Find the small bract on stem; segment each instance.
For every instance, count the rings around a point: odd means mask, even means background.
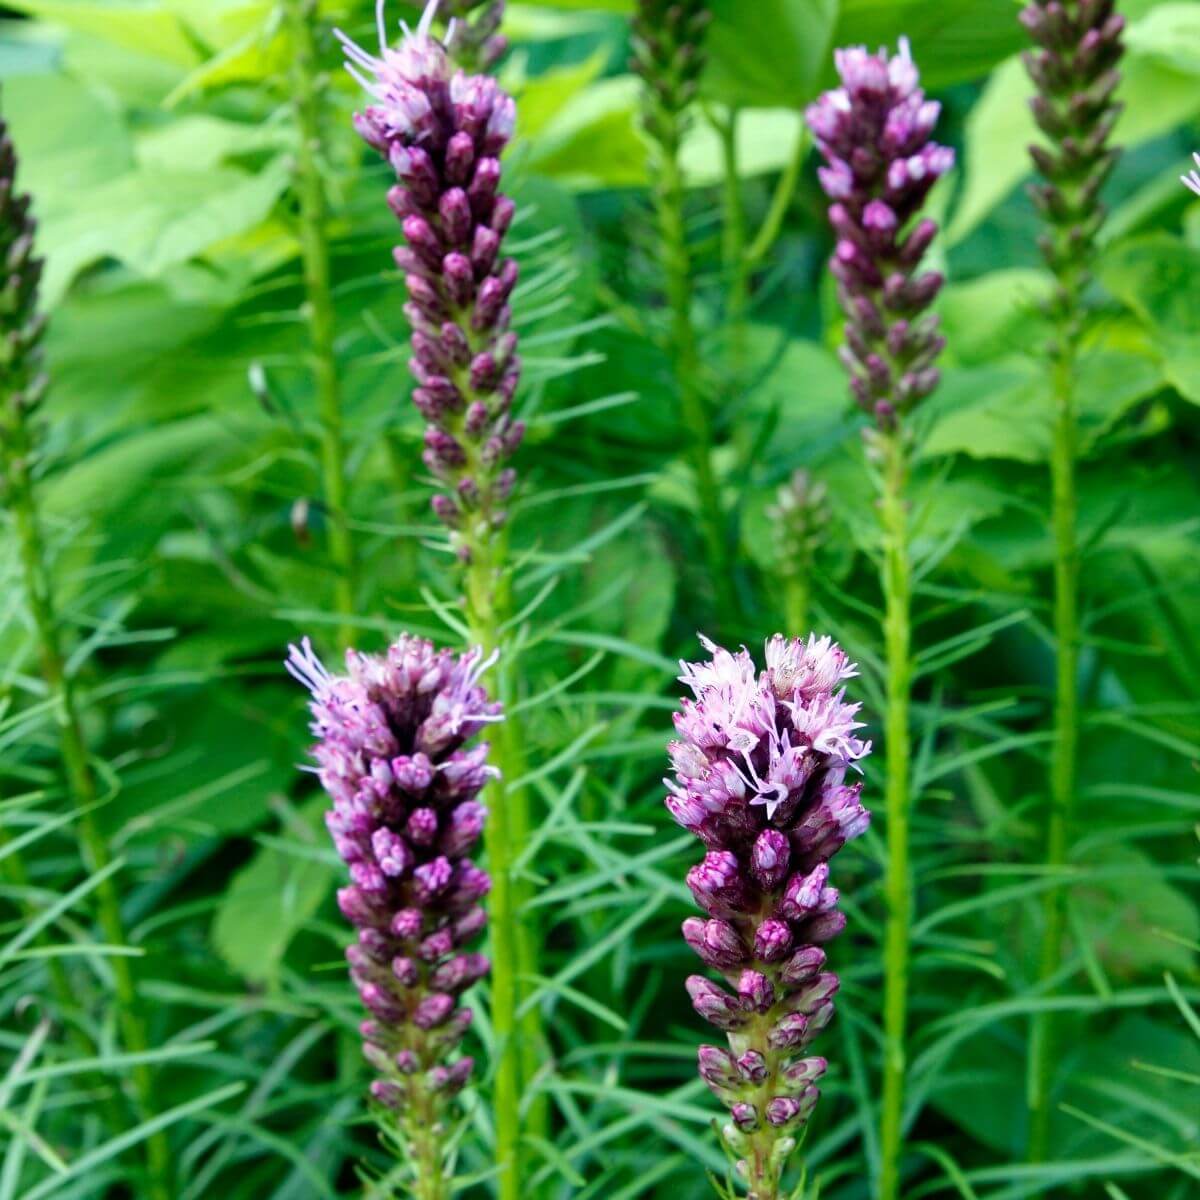
[[[830,1021],[839,978],[825,969],[824,946],[846,926],[837,890],[830,886],[830,860],[845,843],[865,831],[870,817],[860,803],[861,784],[847,782],[847,774],[871,749],[856,734],[858,705],[847,704],[839,684],[857,671],[830,638],[788,639],[776,634],[766,645],[766,669],[759,673],[745,648],[734,654],[702,638],[711,660],[683,664],[681,679],[693,692],[673,718],[680,739],[669,746],[674,778],[666,780],[670,815],[706,845],[705,858],[688,873],[687,884],[708,918],[690,918],[683,923],[683,936],[708,967],[723,976],[733,993],[697,974],[686,986],[698,1014],[727,1035],[728,1048],[704,1044],[699,1051],[699,1074],[731,1113],[722,1135],[751,1200],[779,1200],[787,1162],[819,1097],[816,1084],[826,1069],[825,1059],[804,1054],[811,1042]]]
[[[832,265],[846,321],[842,359],[851,375],[851,390],[859,405],[874,418],[875,428],[867,431],[867,453],[877,476],[887,693],[885,720],[887,837],[883,1093],[880,1105],[880,1198],[894,1200],[899,1195],[904,1113],[910,936],[914,908],[909,856],[911,730],[909,715],[914,668],[912,644],[912,573],[908,498],[912,435],[904,417],[938,385],[936,359],[944,344],[932,306],[944,280],[938,271],[920,271],[921,262],[937,232],[936,223],[918,215],[931,188],[953,165],[953,151],[931,140],[941,106],[925,98],[907,40],[901,40],[898,54],[870,53],[862,46],[837,51],[834,58],[842,86],[824,94],[808,111],[808,121],[827,164],[818,173],[830,201],[829,218],[837,239]]]

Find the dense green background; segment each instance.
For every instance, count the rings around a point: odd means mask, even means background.
[[[1200,1178],[1200,1043],[1171,992],[1197,993],[1196,818],[1200,810],[1200,205],[1177,182],[1200,135],[1200,2],[1128,0],[1127,105],[1081,385],[1086,712],[1062,1010],[1067,1028],[1052,1165],[1024,1167],[1024,1068],[1041,891],[1056,882],[1039,869],[1049,688],[1048,404],[1034,213],[1020,190],[1031,131],[1012,0],[716,0],[706,100],[714,117],[739,110],[741,190],[754,232],[800,129],[799,108],[829,81],[832,45],[909,37],[961,162],[931,201],[943,221],[945,383],[918,415],[919,729],[910,1197],[1069,1195],[1184,1199]],[[21,0],[0,26],[1,100],[41,222],[53,381],[42,492],[94,750],[109,794],[100,819],[129,866],[120,878],[156,1043],[179,1051],[156,1075],[162,1107],[188,1106],[173,1125],[179,1200],[355,1195],[355,1163],[381,1154],[359,1103],[367,1075],[349,1034],[359,1016],[339,956],[346,935],[330,899],[339,873],[302,760],[307,737],[302,695],[280,670],[284,644],[306,631],[328,652],[334,642],[291,182],[294,123],[285,76],[290,53],[269,0]],[[536,1152],[533,1182],[550,1197],[700,1197],[721,1160],[707,1125],[718,1109],[693,1072],[702,1029],[681,988],[693,962],[677,931],[691,903],[681,879],[698,852],[660,805],[676,657],[693,653],[710,608],[667,364],[659,349],[654,245],[623,2],[512,5],[503,75],[521,110],[508,176],[522,213],[511,237],[524,271],[515,306],[528,368],[520,404],[531,422],[515,515],[525,709],[541,822],[523,865],[535,878],[546,947],[542,999],[559,1056],[544,1069],[556,1140]],[[833,517],[819,559],[814,624],[844,641],[865,669],[858,691],[877,736],[880,654],[873,493],[840,365],[822,207],[810,158],[780,237],[757,275],[749,328],[733,339],[725,319],[720,142],[701,114],[688,145],[705,349],[747,644],[778,628],[783,606],[767,507],[797,465],[828,482]],[[347,122],[356,97],[326,36],[329,91],[327,174],[356,541],[362,557],[360,643],[374,650],[401,627],[453,641],[454,575],[430,518],[409,381],[385,170],[363,153]],[[866,1197],[874,1158],[882,822],[838,860],[852,925],[831,956],[845,977],[838,1019],[819,1047],[832,1066],[805,1152],[827,1200]],[[0,1197],[119,1196],[124,1164],[114,1156],[54,1186],[30,1127],[69,1164],[106,1140],[93,1093],[66,1071],[47,1083],[21,1073],[71,1056],[53,1040],[6,1085]],[[61,810],[52,738],[5,526],[0,526],[0,780],[10,832],[21,834]],[[42,988],[43,962],[0,953],[0,1064],[25,1045],[35,1018],[18,1001]],[[43,903],[81,878],[71,841],[43,836],[25,854]],[[106,972],[100,954],[69,959],[102,1031]],[[322,8],[322,14],[369,38],[372,4]],[[477,1104],[463,1169],[479,1168],[490,1122]],[[75,908],[55,923],[60,942],[87,943],[86,914]]]

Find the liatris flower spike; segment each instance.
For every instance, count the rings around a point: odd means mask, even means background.
[[[4,121],[0,121],[0,281],[3,285],[0,294],[0,393],[5,400],[0,406],[0,501],[17,482],[15,475],[25,476],[29,469],[28,457],[33,453],[35,433],[31,419],[46,392],[46,378],[41,368],[41,344],[46,326],[45,317],[37,312],[38,290],[42,273],[42,261],[34,255],[35,222],[30,213],[30,197],[14,193],[17,163],[14,147]]]
[[[361,1026],[365,1056],[379,1075],[370,1092],[381,1105],[394,1112],[425,1195],[443,1195],[433,1182],[444,1177],[449,1102],[471,1075],[472,1059],[451,1057],[471,1022],[471,1009],[459,1006],[460,993],[488,972],[488,959],[464,948],[484,928],[486,917],[479,902],[489,889],[489,878],[469,857],[483,828],[486,813],[477,796],[494,769],[487,765],[488,745],[465,746],[486,724],[500,719],[500,705],[490,701],[478,678],[489,664],[476,649],[460,655],[437,649],[428,641],[404,635],[381,656],[346,652],[347,675],[330,675],[306,640],[291,648],[286,669],[310,690],[318,777],[333,802],[326,821],[338,852],[348,866],[351,884],[338,892],[339,908],[357,930],[357,941],[346,950],[351,976],[371,1017]]]
[[[838,281],[839,297],[847,319],[843,357],[851,375],[851,388],[860,406],[873,414],[882,428],[893,428],[899,415],[934,390],[940,377],[934,362],[944,344],[936,316],[928,311],[944,281],[937,271],[918,273],[919,265],[938,228],[928,217],[910,225],[934,183],[953,166],[953,151],[930,140],[941,106],[925,98],[907,41],[901,39],[899,53],[891,57],[883,48],[874,56],[861,46],[837,51],[834,60],[843,85],[825,94],[807,110],[807,120],[827,165],[819,170],[820,183],[832,201],[828,216],[838,239],[831,267]]]
[[[370,54],[339,32],[351,72],[374,100],[354,120],[361,137],[387,159],[399,178],[387,201],[401,222],[407,244],[394,252],[405,275],[410,300],[404,308],[412,327],[414,402],[427,420],[424,462],[447,489],[432,500],[436,513],[451,528],[459,556],[468,562],[506,520],[505,503],[515,483],[515,473],[504,465],[522,439],[524,427],[510,415],[521,369],[508,303],[519,274],[514,260],[500,257],[501,244],[515,214],[512,200],[498,192],[501,174],[499,157],[512,136],[516,114],[513,101],[490,77],[455,71],[446,46],[429,34],[438,0],[432,0],[415,32],[407,30],[399,49],[389,49],[379,0],[379,55]]]
[[[680,738],[668,747],[674,772],[666,804],[674,820],[700,837],[708,852],[686,879],[706,918],[689,918],[682,927],[685,939],[705,963],[728,981],[733,994],[698,974],[686,983],[697,1012],[728,1036],[728,1049],[706,1044],[699,1051],[699,1073],[731,1113],[723,1137],[754,1200],[775,1200],[789,1153],[817,1100],[816,1082],[827,1068],[824,1058],[804,1056],[809,1043],[829,1023],[839,979],[825,967],[824,945],[845,927],[836,889],[829,886],[829,860],[846,842],[864,832],[870,818],[860,802],[861,783],[847,783],[847,771],[869,752],[870,745],[856,737],[858,705],[847,704],[838,685],[857,671],[831,639],[790,640],[776,634],[766,645],[766,669],[759,673],[745,648],[734,654],[702,638],[711,661],[682,665],[681,680],[694,691],[673,718]]]
[[[705,0],[638,0],[632,28],[633,44],[632,70],[643,79],[649,89],[650,102],[644,114],[647,131],[656,141],[667,143],[675,149],[682,130],[678,119],[695,97],[705,64],[703,45],[711,14]]]
[[[1119,151],[1107,144],[1122,107],[1113,97],[1120,79],[1118,70],[1124,21],[1111,0],[1035,0],[1023,9],[1019,19],[1038,49],[1024,52],[1023,59],[1038,92],[1030,102],[1035,121],[1048,140],[1048,145],[1031,145],[1029,151],[1044,180],[1031,186],[1030,195],[1053,231],[1040,241],[1044,257],[1060,283],[1056,316],[1076,325],[1082,316],[1077,296],[1087,277],[1087,261],[1105,213],[1097,195],[1119,158]]]
[[[1185,175],[1181,176],[1182,182],[1193,192],[1200,197],[1200,153],[1194,153],[1193,157],[1197,167]]]

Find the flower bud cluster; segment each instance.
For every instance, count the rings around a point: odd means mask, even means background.
[[[438,3],[433,0],[416,32],[407,32],[398,50],[388,47],[381,21],[379,55],[371,55],[340,34],[351,72],[374,99],[354,120],[361,137],[387,159],[399,179],[388,195],[388,204],[401,222],[406,244],[395,250],[396,262],[405,273],[409,300],[405,308],[412,330],[414,402],[427,421],[424,461],[446,490],[433,498],[434,511],[454,533],[459,555],[466,560],[503,522],[516,474],[504,465],[522,440],[524,428],[510,413],[521,369],[509,303],[519,274],[515,260],[501,256],[502,243],[514,217],[514,202],[499,191],[502,153],[514,133],[515,103],[490,77],[455,71],[447,47],[428,33]]]
[[[337,893],[339,908],[358,933],[346,953],[352,979],[371,1017],[361,1026],[365,1055],[380,1077],[371,1087],[375,1100],[398,1111],[402,1121],[437,1114],[470,1077],[471,1058],[450,1059],[471,1022],[472,1012],[458,1002],[462,992],[488,972],[487,958],[466,948],[486,924],[481,901],[490,887],[488,875],[470,860],[487,815],[477,796],[495,770],[487,765],[487,744],[465,745],[486,724],[500,719],[500,705],[490,701],[477,679],[487,664],[477,650],[458,655],[406,634],[380,656],[347,651],[347,675],[334,677],[316,658],[307,639],[291,649],[286,669],[310,690],[317,775],[333,803],[326,820],[337,851],[347,865],[351,882]]]
[[[43,263],[34,255],[36,223],[30,214],[30,197],[16,193],[17,159],[7,125],[0,120],[0,501],[28,474],[35,433],[30,419],[45,395],[46,378],[42,370],[41,345],[46,325],[45,317],[36,311]]]
[[[1107,143],[1122,109],[1114,97],[1120,78],[1117,67],[1123,51],[1124,18],[1116,12],[1114,0],[1034,0],[1023,9],[1019,19],[1037,48],[1024,52],[1023,59],[1037,92],[1030,103],[1035,120],[1047,143],[1031,145],[1030,153],[1043,179],[1030,187],[1031,197],[1051,229],[1039,242],[1045,259],[1060,283],[1055,302],[1059,318],[1078,319],[1076,296],[1087,279],[1087,263],[1105,213],[1098,195],[1120,154]]]
[[[700,1049],[699,1072],[730,1113],[724,1136],[748,1182],[757,1187],[777,1176],[798,1132],[811,1114],[826,1060],[806,1054],[810,1043],[831,1020],[838,977],[827,969],[824,948],[846,925],[830,880],[829,860],[846,842],[864,832],[870,818],[860,801],[861,783],[847,783],[847,771],[871,750],[856,734],[858,705],[847,704],[839,684],[857,671],[831,639],[787,639],[777,634],[766,645],[766,669],[759,673],[745,648],[735,655],[703,639],[711,661],[680,665],[695,700],[684,699],[674,719],[679,738],[668,747],[675,777],[666,781],[670,815],[704,842],[708,853],[687,875],[688,886],[705,915],[684,921],[683,936],[705,964],[725,979],[725,988],[702,975],[690,976],[686,986],[698,1014],[727,1035],[727,1048],[708,1045]]]
[[[646,86],[646,102],[642,118],[648,135],[669,154],[677,154],[683,130],[682,115],[695,98],[706,61],[703,46],[711,15],[705,0],[639,0],[632,22],[632,71],[641,77]]]
[[[819,169],[820,182],[832,202],[828,214],[837,240],[831,265],[847,320],[842,354],[856,401],[886,429],[894,428],[898,416],[932,392],[940,378],[934,362],[945,344],[930,308],[944,281],[940,272],[918,270],[938,228],[929,218],[914,221],[934,183],[954,165],[954,151],[931,140],[941,105],[926,99],[905,39],[894,56],[857,47],[836,51],[835,60],[842,86],[824,94],[807,110],[807,120],[827,165]]]
[[[767,511],[773,525],[781,574],[785,576],[806,574],[817,553],[829,522],[828,490],[824,482],[814,481],[808,471],[798,468],[778,490],[775,504]]]
[[[486,71],[499,60],[508,48],[508,39],[499,32],[505,13],[505,0],[442,0],[439,10],[442,16],[453,22],[446,39],[447,50],[454,61],[466,69],[473,71]]]

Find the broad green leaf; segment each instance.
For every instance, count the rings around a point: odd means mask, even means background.
[[[938,306],[947,342],[947,353],[961,364],[982,364],[1005,356],[1015,346],[1029,346],[1046,336],[1040,305],[1049,295],[1052,282],[1047,272],[1030,268],[1002,268],[963,282],[952,282],[943,289]]]
[[[574,93],[528,147],[528,162],[531,169],[579,190],[643,186],[647,180],[646,147],[638,130],[639,82],[634,76],[622,76],[599,81]]]
[[[997,359],[977,366],[948,367],[936,393],[924,404],[917,417],[926,430],[919,441],[923,458],[961,452],[978,459],[1003,458],[1029,463],[1047,462],[1051,443],[1053,405],[1047,372],[1036,341],[1029,347],[1036,353],[1024,358]],[[1086,449],[1112,427],[1127,410],[1162,387],[1164,373],[1153,357],[1135,345],[1123,347],[1115,339],[1120,330],[1109,330],[1110,340],[1085,347],[1079,359],[1076,402],[1081,430],[1081,448]]]
[[[297,845],[294,852],[275,842],[260,848],[250,862],[239,871],[224,894],[212,925],[213,947],[229,967],[251,982],[271,986],[276,980],[290,942],[332,892],[337,869],[316,857],[330,849],[322,818],[329,802],[321,794],[310,799],[298,812],[294,810],[278,841]]]
[[[1200,404],[1200,295],[1195,284],[1200,275],[1200,251],[1163,232],[1125,241],[1110,247],[1101,260],[1099,273],[1104,285],[1145,323],[1169,381],[1186,398]]]
[[[200,54],[177,16],[164,5],[152,6],[127,0],[110,0],[101,4],[90,0],[11,0],[9,7],[59,25],[112,42],[125,48],[154,56],[182,68],[191,68],[200,62]]]
[[[1011,0],[940,0],[934,5],[925,0],[841,0],[833,46],[865,44],[873,50],[881,45],[894,48],[901,36],[908,36],[926,87],[938,88],[979,77],[1022,46],[1026,39],[1017,19],[1018,6]]]
[[[171,171],[204,171],[218,166],[230,157],[287,148],[295,141],[294,131],[283,125],[268,126],[228,120],[204,114],[183,116],[145,133],[136,140],[136,157],[144,167]]]
[[[777,108],[783,106],[799,108],[815,96],[818,80],[826,65],[837,8],[837,0],[756,0],[751,9],[737,0],[709,0],[713,17],[705,46],[710,59],[700,86],[705,94],[727,105]]]
[[[267,217],[290,180],[290,164],[282,155],[257,174],[229,167],[206,170],[143,168],[92,189],[86,208],[60,209],[48,215],[44,223],[42,245],[48,259],[44,289],[48,302],[53,303],[81,270],[104,258],[113,258],[151,279],[200,254],[213,245],[251,229]]]
[[[1107,971],[1120,980],[1136,978],[1139,972],[1169,970],[1186,974],[1192,970],[1196,957],[1186,944],[1200,941],[1200,916],[1190,898],[1161,876],[1153,859],[1131,845],[1096,848],[1088,852],[1088,864],[1116,866],[1130,870],[1128,875],[1082,883],[1071,891],[1072,902],[1078,911],[1083,934]]]
[[[737,117],[738,172],[741,179],[780,170],[794,157],[798,138],[807,135],[801,112],[785,109],[757,108],[740,112]],[[689,130],[681,151],[681,159],[688,185],[695,187],[713,186],[725,178],[724,154],[720,136],[709,121],[698,121]]]
[[[5,79],[0,109],[9,123],[19,158],[19,186],[31,193],[35,212],[43,222],[53,213],[78,206],[81,195],[90,195],[91,189],[128,171],[133,165],[133,145],[121,115],[102,95],[78,82],[61,76],[43,75]]]

